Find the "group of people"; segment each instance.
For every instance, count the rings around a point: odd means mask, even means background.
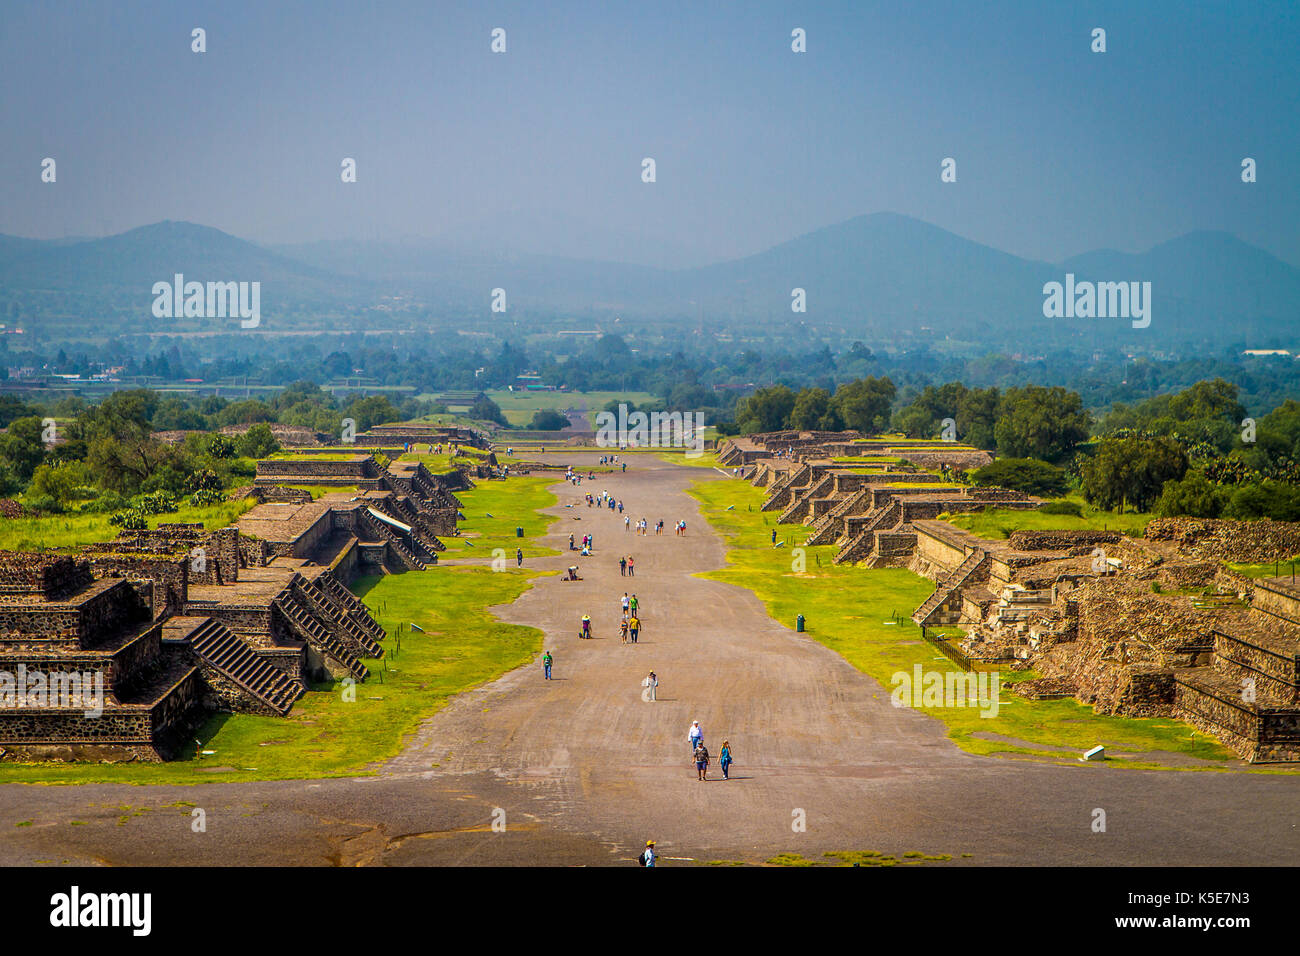
[[[589,534],[584,534],[581,540],[581,554],[584,556],[590,556],[593,545],[593,535]],[[569,551],[579,550],[576,544],[575,536],[572,532],[569,536]]]
[[[698,779],[702,781],[707,781],[707,772],[712,759],[703,738],[703,731],[698,720],[692,722],[688,734],[688,741],[691,745],[692,757],[696,767]],[[729,769],[734,760],[729,741],[724,740],[720,751],[719,760],[724,779],[729,779]]]
[[[634,576],[634,558],[630,555],[620,557],[620,576]]]
[[[625,509],[621,500],[617,500],[605,491],[603,491],[598,495],[593,496],[590,492],[585,495],[588,508],[589,507],[607,508],[612,511],[616,509],[620,514]]]

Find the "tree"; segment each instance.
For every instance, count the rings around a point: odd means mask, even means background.
[[[1109,438],[1100,442],[1097,453],[1083,464],[1081,471],[1083,495],[1091,503],[1105,509],[1122,508],[1129,504],[1139,511],[1148,511],[1161,493],[1166,481],[1181,479],[1187,471],[1188,461],[1181,444],[1167,437],[1153,438]]]
[[[997,486],[1020,491],[1027,494],[1052,497],[1063,495],[1067,489],[1066,475],[1064,469],[1036,459],[1022,458],[1002,458],[980,468],[971,474],[972,482],[979,486]]]
[[[0,434],[0,459],[8,463],[17,479],[24,483],[30,480],[35,469],[45,459],[46,449],[43,439],[44,428],[42,418],[33,416],[16,419],[10,423],[7,432]]]
[[[834,407],[845,427],[867,433],[878,432],[884,429],[889,421],[891,407],[896,394],[896,387],[888,377],[869,377],[841,385],[837,390],[833,399]]]
[[[507,420],[498,405],[485,394],[481,393],[470,408],[468,414],[471,419],[493,422],[503,426],[508,424]]]
[[[397,421],[402,417],[400,411],[392,405],[386,396],[368,396],[353,400],[344,411],[344,416],[354,418],[358,431],[364,431],[376,425]]]
[[[994,433],[999,454],[1006,457],[1030,457],[1055,462],[1066,456],[1075,446],[1088,438],[1091,421],[1078,394],[1059,387],[1029,386],[1009,389],[1003,396]]]
[[[1231,490],[1208,480],[1201,470],[1189,470],[1181,480],[1166,482],[1159,497],[1154,506],[1153,513],[1158,517],[1187,516],[1205,518],[1218,518],[1232,495]]]
[[[797,394],[790,416],[791,427],[802,430],[815,430],[820,428],[823,421],[831,410],[831,396],[824,388],[807,388]]]
[[[264,459],[281,450],[281,446],[267,423],[255,423],[245,433],[236,440],[235,445],[237,453],[241,456],[256,459]]]
[[[530,423],[530,429],[538,431],[559,431],[567,427],[571,424],[569,419],[553,409],[540,409],[535,412]]]
[[[778,431],[789,427],[789,417],[794,407],[796,398],[794,392],[784,384],[759,389],[739,402],[737,406],[736,421],[741,427],[742,434]]]

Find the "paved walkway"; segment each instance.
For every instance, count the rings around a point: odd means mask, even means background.
[[[1065,766],[964,755],[947,740],[939,720],[890,706],[888,691],[819,644],[773,621],[749,591],[691,576],[724,564],[724,543],[704,523],[685,489],[693,480],[732,480],[709,469],[683,468],[637,453],[627,474],[600,475],[576,488],[557,480],[559,520],[547,542],[564,551],[569,533],[595,535],[594,557],[564,555],[532,562],[556,571],[498,614],[505,620],[544,627],[556,662],[552,683],[532,664],[464,696],[424,723],[403,752],[373,778],[174,787],[0,788],[0,864],[39,860],[126,863],[612,863],[629,861],[651,836],[667,858],[762,860],[782,851],[814,856],[833,850],[950,853],[954,864],[1291,864],[1300,845],[1300,777],[1236,773],[1127,771],[1095,765]],[[714,755],[728,737],[738,758],[730,781],[697,781],[685,734],[698,718]],[[652,524],[647,537],[625,532],[618,512],[588,508],[581,496],[604,488],[625,500],[634,521],[643,516]],[[618,639],[619,596],[636,592],[644,627],[639,645],[623,646]],[[166,807],[181,799],[208,810],[208,833],[192,834],[188,807]],[[642,702],[640,681],[651,668],[661,676],[658,703]],[[636,577],[619,576],[619,553],[635,555]],[[595,641],[576,637],[582,613],[592,615]],[[579,563],[583,582],[561,582],[558,570]],[[546,459],[594,462],[599,455],[569,452]],[[1106,810],[1107,832],[1093,833],[1094,809]],[[144,812],[118,827],[122,804]],[[671,531],[682,517],[688,526],[684,539]],[[506,833],[492,832],[493,816],[505,821]],[[655,537],[652,523],[663,518],[666,531]]]

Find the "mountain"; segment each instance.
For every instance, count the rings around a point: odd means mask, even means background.
[[[257,280],[263,283],[263,312],[275,328],[339,328],[328,316],[346,314],[363,323],[368,310],[383,310],[384,322],[472,328],[487,311],[493,288],[505,288],[511,317],[521,324],[551,316],[600,325],[621,317],[646,325],[701,324],[711,331],[768,331],[795,340],[863,338],[890,348],[923,346],[947,339],[978,351],[1021,351],[1071,347],[1194,351],[1230,340],[1262,345],[1294,335],[1300,298],[1300,270],[1224,232],[1192,232],[1135,255],[1100,249],[1056,264],[1017,257],[907,216],[877,212],[805,234],[756,255],[694,268],[676,269],[487,249],[443,239],[320,242],[266,247],[191,223],[163,222],[106,238],[67,243],[0,237],[0,312],[33,326],[48,319],[63,330],[97,317],[96,329],[158,330],[149,310],[152,284],[180,272],[194,280]],[[1063,280],[1068,271],[1078,280],[1152,282],[1152,324],[1135,330],[1126,319],[1049,319],[1043,317],[1044,283]],[[807,312],[791,312],[793,289],[805,289]]]

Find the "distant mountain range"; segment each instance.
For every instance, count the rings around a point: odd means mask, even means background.
[[[1300,315],[1300,270],[1256,247],[1221,232],[1193,232],[1136,255],[1100,249],[1057,264],[1020,258],[902,215],[878,212],[826,227],[749,257],[701,267],[671,270],[609,262],[478,250],[436,240],[336,241],[267,247],[201,225],[167,221],[101,239],[44,241],[0,236],[0,317],[50,335],[164,331],[150,312],[152,284],[182,272],[189,281],[261,281],[263,327],[304,329],[323,315],[372,310],[418,309],[424,327],[444,321],[453,326],[489,312],[490,290],[503,287],[514,318],[548,315],[603,325],[618,317],[643,323],[662,321],[734,332],[754,328],[803,330],[811,338],[853,338],[902,345],[946,338],[996,349],[1108,344],[1120,348],[1187,350],[1231,340],[1263,347],[1281,340],[1291,346]],[[1080,281],[1151,282],[1153,320],[1147,329],[1133,329],[1125,319],[1044,319],[1044,283],[1064,280],[1068,272]],[[792,289],[805,289],[807,312],[791,312]],[[214,320],[190,320],[186,328],[211,327]]]

